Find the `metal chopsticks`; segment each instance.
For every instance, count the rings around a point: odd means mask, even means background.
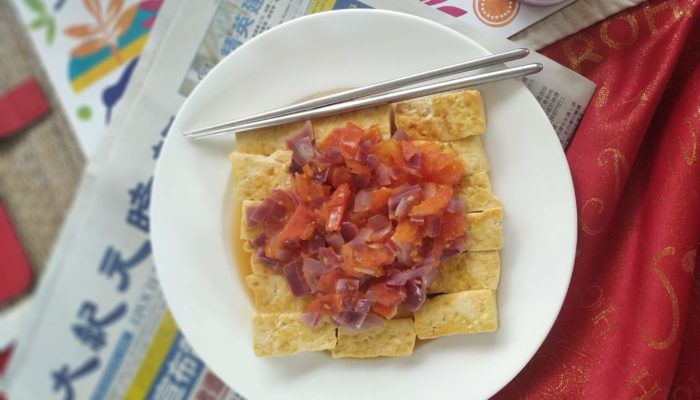
[[[473,86],[505,79],[520,77],[536,73],[542,70],[542,64],[532,64],[502,69],[465,77],[406,89],[391,91],[391,90],[437,78],[464,72],[525,57],[530,53],[527,49],[518,49],[419,73],[344,92],[241,118],[221,124],[186,132],[184,136],[196,139],[214,136],[236,131],[243,131],[326,116],[336,113],[355,110],[369,107]]]

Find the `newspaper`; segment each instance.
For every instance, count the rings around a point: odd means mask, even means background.
[[[117,109],[109,133],[100,143],[93,158],[89,163],[77,197],[36,293],[7,373],[0,381],[0,392],[5,391],[11,400],[34,399],[101,399],[105,398],[190,399],[233,399],[241,397],[209,370],[178,330],[163,298],[151,257],[149,206],[154,167],[173,118],[189,92],[214,64],[235,48],[235,40],[242,42],[270,27],[304,14],[336,8],[373,7],[408,12],[438,21],[470,36],[493,52],[514,46],[506,40],[489,37],[442,12],[402,0],[324,1],[298,0],[211,0],[195,2],[166,2],[161,9],[139,68],[135,70],[121,108]],[[580,113],[586,107],[593,91],[593,84],[552,62],[543,59],[547,73],[527,82],[557,124],[572,119],[571,128],[562,130],[570,137],[577,122],[573,109]]]

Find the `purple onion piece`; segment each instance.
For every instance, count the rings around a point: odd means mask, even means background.
[[[336,267],[340,265],[341,261],[339,257],[332,248],[320,248],[318,252],[318,258],[325,266],[328,269]]]
[[[286,141],[286,145],[288,149],[292,150],[292,160],[299,166],[304,166],[311,160],[318,155],[318,153],[314,146],[314,135],[312,125],[310,121],[307,121],[297,134],[293,136]]]
[[[431,238],[435,238],[439,236],[441,232],[441,228],[442,224],[440,216],[426,216],[425,219],[425,231],[427,236]]]
[[[369,154],[366,159],[366,166],[372,170],[375,169],[380,162],[379,158],[374,154]]]
[[[355,306],[355,311],[363,313],[367,313],[371,310],[372,302],[365,298],[363,298],[358,300]]]
[[[299,320],[303,323],[309,328],[313,328],[317,327],[321,319],[321,315],[317,313],[303,313],[299,316]]]
[[[353,210],[355,212],[363,212],[368,210],[371,206],[371,192],[368,190],[361,190],[356,193],[354,201]]]
[[[396,130],[392,136],[392,139],[399,141],[406,140],[410,140],[410,138],[407,134],[403,128],[400,128]]]
[[[341,224],[340,232],[345,242],[349,242],[356,238],[359,233],[358,227],[353,222],[346,221]]]
[[[461,198],[457,196],[453,196],[449,203],[448,204],[447,209],[446,209],[448,213],[451,213],[464,214],[466,207],[464,203],[461,199]]]
[[[389,216],[391,219],[395,219],[402,214],[397,215],[397,210],[403,200],[404,204],[402,207],[401,212],[408,213],[411,204],[417,201],[421,192],[421,187],[418,185],[413,185],[411,186],[407,186],[402,188],[396,193],[391,196],[388,201],[389,212]],[[413,199],[411,200],[404,200],[406,199]]]
[[[402,304],[404,308],[410,311],[414,311],[420,308],[423,304],[426,298],[426,292],[421,287],[417,285],[412,281],[408,281],[405,286],[406,290],[406,298]]]
[[[293,296],[301,297],[312,293],[306,282],[302,270],[301,265],[297,259],[286,264],[282,269],[283,275]]]
[[[359,280],[355,279],[339,279],[336,283],[336,287],[335,289],[336,293],[349,293],[356,292],[359,288]]]
[[[385,319],[373,313],[369,313],[366,317],[363,323],[362,328],[365,329],[381,327],[384,323]]]
[[[344,243],[346,242],[340,232],[326,232],[325,237],[327,244],[331,246],[334,250],[339,252]]]
[[[369,313],[363,313],[355,311],[342,311],[338,316],[334,318],[337,323],[342,326],[355,330],[357,330],[361,328],[365,319]]]

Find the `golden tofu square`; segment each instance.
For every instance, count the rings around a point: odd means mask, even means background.
[[[279,275],[250,275],[246,277],[246,282],[248,286],[253,293],[255,311],[262,313],[277,313],[304,312],[310,301],[310,297],[297,297],[293,296],[283,276]]]
[[[273,156],[267,156],[237,152],[232,152],[230,156],[232,167],[232,177],[231,175],[232,188],[235,198],[243,200],[262,200],[268,196],[274,188],[288,187],[290,183],[289,167],[290,163],[284,161],[290,152],[286,151],[278,153]]]
[[[409,318],[386,320],[379,327],[367,328],[357,331],[342,327],[338,328],[338,341],[336,346],[332,351],[332,358],[342,358],[347,357],[358,358],[383,357],[408,356],[412,354],[416,339],[413,320]]]
[[[336,345],[336,335],[335,326],[330,318],[323,318],[318,326],[312,328],[305,325],[300,319],[302,313],[281,313],[277,314],[255,313],[253,317],[253,345],[255,354],[260,357],[290,355],[305,351],[315,351],[332,350]]]
[[[466,213],[467,223],[467,251],[479,251],[498,250],[503,247],[503,234],[502,229],[503,209],[499,207],[485,210],[481,212]]]
[[[440,295],[426,301],[424,305],[415,314],[415,331],[419,339],[428,339],[457,334],[488,332],[495,332],[498,327],[498,318],[496,292],[488,289],[483,289]]]
[[[363,129],[367,129],[376,125],[385,139],[391,136],[391,108],[388,104],[371,108],[338,114],[312,120],[315,139],[318,144],[336,128],[345,126],[348,121]],[[304,121],[237,133],[235,136],[237,152],[268,155],[277,150],[286,149],[286,140],[300,131],[304,125]]]
[[[479,172],[486,172],[490,171],[491,167],[481,136],[471,136],[466,138],[453,141],[446,143],[446,144],[456,155],[461,162],[467,175],[470,175]]]
[[[472,89],[453,92],[396,103],[394,107],[394,118],[396,127],[404,129],[411,139],[420,140],[453,141],[471,136],[484,134],[486,127],[486,119],[484,107],[480,92]]]
[[[252,274],[262,276],[266,276],[275,274],[275,271],[268,265],[264,263],[259,259],[257,255],[253,253],[250,259],[251,270]]]
[[[466,206],[466,210],[469,212],[483,211],[492,208],[497,208],[502,206],[500,199],[494,195],[492,191],[489,177],[486,172],[479,172],[471,175],[464,176],[456,188],[456,193],[464,202]]]
[[[465,252],[452,257],[442,262],[439,266],[436,278],[428,288],[428,293],[454,293],[468,290],[483,289],[489,289],[494,290],[498,287],[500,276],[500,256],[498,251],[484,251],[482,252]]]

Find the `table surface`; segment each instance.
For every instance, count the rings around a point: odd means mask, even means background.
[[[51,114],[30,127],[0,142],[0,199],[10,216],[36,275],[41,274],[59,230],[79,184],[85,161],[76,139],[30,41],[12,5],[7,1],[0,1],[0,89],[0,93],[29,78],[37,79],[51,106]]]

